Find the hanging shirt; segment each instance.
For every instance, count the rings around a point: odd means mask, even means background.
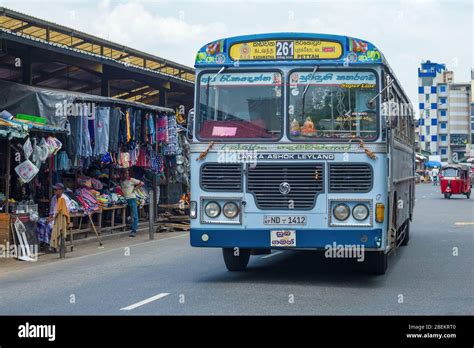
[[[125,114],[126,118],[125,117],[126,123],[126,139],[128,143],[131,139],[131,135],[130,120],[130,114],[128,110],[127,110]]]
[[[51,200],[50,207],[50,215],[54,215],[58,213],[58,209],[62,207],[59,207],[58,204],[58,198],[54,195]],[[61,200],[63,197],[66,206],[68,210],[69,213],[73,207],[73,202],[63,193],[60,197]]]

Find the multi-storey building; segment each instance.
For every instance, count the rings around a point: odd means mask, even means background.
[[[471,123],[470,132],[471,133],[470,140],[471,138],[470,147],[470,157],[474,159],[474,69],[472,70],[471,71],[471,96],[470,113],[471,117],[470,118]]]
[[[471,85],[466,83],[454,83],[454,76],[452,71],[447,71],[445,65],[426,61],[421,66],[418,70],[419,84],[419,110],[420,116],[418,128],[419,132],[420,150],[441,156],[441,161],[450,163],[459,161],[470,156],[471,133],[471,129],[474,125],[471,124],[472,118],[470,109],[471,93]]]
[[[438,143],[438,85],[439,83],[443,83],[443,73],[447,70],[444,64],[433,63],[429,60],[421,64],[421,68],[418,69],[418,77],[419,113],[420,117],[419,122],[419,130],[420,150],[429,152],[433,155],[439,155],[440,153]],[[446,94],[447,92],[445,85],[443,88],[442,94]],[[446,116],[445,112],[442,113]]]

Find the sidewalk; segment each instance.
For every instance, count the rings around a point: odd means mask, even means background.
[[[129,238],[127,232],[125,237],[124,234],[113,234],[108,239],[106,235],[102,236],[103,248],[100,248],[96,236],[80,241],[84,243],[75,243],[74,251],[71,253],[69,248],[67,249],[66,258],[61,260],[59,257],[59,253],[47,254],[43,254],[38,257],[38,261],[34,262],[18,261],[20,260],[9,258],[0,258],[0,277],[8,273],[28,269],[55,262],[67,262],[68,259],[76,259],[101,253],[105,253],[140,244],[150,242],[149,238],[148,229],[139,231],[135,238]],[[184,234],[188,232],[169,232],[165,233],[154,233],[154,240],[163,239]]]

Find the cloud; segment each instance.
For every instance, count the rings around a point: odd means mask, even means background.
[[[142,2],[131,1],[126,3],[116,5],[111,7],[110,3],[105,5],[103,3],[99,6],[107,6],[107,10],[92,22],[92,28],[95,34],[101,37],[106,38],[114,42],[138,49],[170,59],[174,59],[182,63],[191,64],[198,49],[204,43],[216,39],[216,35],[227,35],[227,26],[221,22],[214,22],[202,24],[193,24],[186,21],[186,11],[176,11],[178,16],[164,16],[154,13],[145,7]]]
[[[474,64],[472,46],[474,33],[473,20],[474,10],[471,0],[299,0],[292,1],[274,0],[238,0],[228,1],[206,0],[102,0],[98,1],[86,0],[55,1],[53,6],[44,4],[43,0],[2,0],[3,5],[54,22],[171,60],[192,66],[197,50],[206,43],[220,38],[246,34],[289,31],[337,34],[358,37],[372,42],[383,52],[413,103],[417,104],[417,69],[421,61],[429,59],[441,63],[446,63],[448,68],[454,70],[456,81],[469,81],[470,69]],[[71,10],[76,14],[71,17]]]

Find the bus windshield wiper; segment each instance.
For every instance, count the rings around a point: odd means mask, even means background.
[[[206,108],[208,108],[209,106],[209,94],[210,82],[213,80],[227,68],[224,65],[213,77],[209,78],[208,77],[206,88]],[[206,115],[208,114],[207,109],[206,110]]]
[[[304,113],[305,107],[305,96],[310,85],[311,81],[319,67],[319,65],[316,65],[313,70],[311,74],[311,77],[308,81],[303,91],[302,98],[302,111],[303,121],[304,123],[305,115],[305,111]]]

